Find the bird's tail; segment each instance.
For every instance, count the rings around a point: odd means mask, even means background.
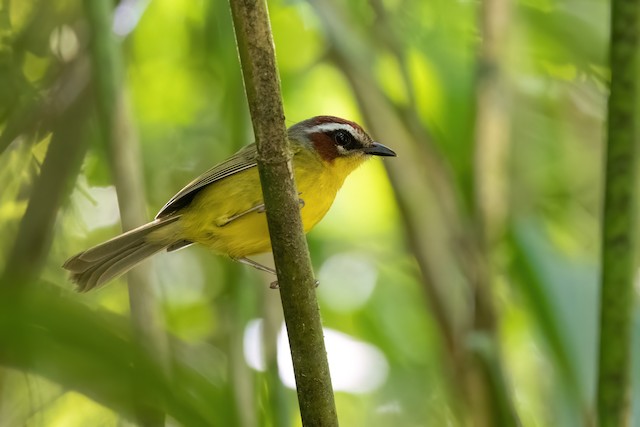
[[[103,243],[82,252],[70,258],[63,264],[63,268],[71,272],[70,278],[77,286],[78,292],[84,292],[94,289],[123,274],[145,259],[173,244],[174,240],[167,238],[148,238],[151,233],[169,236],[173,234],[170,229],[172,224],[176,225],[179,215],[167,218],[159,219],[127,232]],[[159,233],[153,233],[160,230],[164,230]]]

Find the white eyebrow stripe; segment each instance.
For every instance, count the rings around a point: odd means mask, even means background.
[[[321,133],[334,131],[339,130],[345,130],[349,132],[356,140],[360,139],[353,126],[343,123],[323,123],[309,128],[308,133]]]

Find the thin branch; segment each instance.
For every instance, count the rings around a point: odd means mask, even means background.
[[[278,73],[266,4],[265,0],[231,0],[230,2],[249,106],[258,148],[258,165],[266,209],[285,320],[290,344],[302,421],[305,426],[333,426],[338,424],[319,310],[315,292],[315,284],[306,241],[303,232],[299,210],[298,197],[293,178],[290,154],[286,134]]]
[[[500,237],[504,230],[504,223],[507,213],[508,188],[507,169],[509,148],[510,119],[507,111],[509,98],[504,82],[502,64],[506,40],[508,40],[508,26],[510,11],[509,0],[484,0],[481,4],[479,12],[479,25],[482,36],[478,49],[477,71],[475,84],[476,100],[474,163],[475,213],[483,233],[482,240],[489,245]]]
[[[86,149],[84,130],[90,98],[90,92],[86,90],[72,101],[56,120],[51,140],[37,180],[33,188],[26,211],[19,226],[14,245],[8,257],[1,282],[6,286],[21,286],[31,279],[38,277],[50,248],[54,225],[59,207],[72,188],[70,184],[78,174]],[[76,76],[76,72],[83,69],[81,60],[71,66],[75,71],[69,73],[68,77]],[[61,86],[66,89],[68,85],[66,80]]]
[[[419,267],[421,277],[420,281],[431,313],[441,336],[444,352],[442,362],[445,368],[445,374],[456,398],[466,400],[465,381],[468,372],[463,333],[467,319],[454,318],[451,314],[453,310],[452,298],[446,290],[457,286],[463,275],[448,254],[451,250],[450,230],[439,225],[447,222],[438,205],[439,200],[431,186],[421,185],[420,198],[415,194],[416,183],[429,182],[423,163],[405,160],[422,157],[416,152],[417,143],[368,77],[356,71],[352,64],[348,63],[345,56],[339,55],[337,59],[341,69],[350,83],[368,127],[381,141],[394,140],[394,147],[403,161],[384,163],[386,168],[403,221],[406,239]],[[453,411],[461,415],[464,411]]]
[[[330,59],[334,60],[350,82],[368,125],[379,138],[393,139],[402,158],[419,160],[386,165],[407,229],[408,239],[423,275],[423,284],[444,341],[447,354],[444,361],[450,372],[453,386],[457,394],[470,409],[469,421],[476,425],[519,425],[510,397],[502,364],[500,360],[490,295],[487,291],[487,262],[480,248],[477,237],[470,227],[461,203],[456,196],[456,185],[443,160],[431,145],[431,141],[425,138],[419,140],[413,135],[425,135],[424,131],[416,133],[411,125],[416,122],[399,117],[398,110],[377,86],[369,69],[360,65],[371,61],[372,52],[363,40],[359,43],[350,38],[350,43],[360,45],[359,56],[353,55],[341,41],[349,30],[348,26],[338,18],[346,14],[331,7],[331,2],[313,1],[312,5],[318,10],[329,37],[333,41]],[[451,299],[443,289],[451,289],[451,282],[461,281],[474,298],[475,307],[480,313],[472,319],[461,319],[452,316]],[[416,197],[416,183],[422,183],[423,197]],[[389,29],[379,29],[388,39],[393,34]],[[379,19],[378,25],[383,24],[385,19]],[[425,201],[425,192],[430,201]],[[471,345],[480,342],[481,346]]]
[[[390,162],[385,164],[403,220],[408,241],[420,269],[423,288],[435,320],[442,337],[446,354],[442,361],[450,368],[449,373],[458,379],[452,382],[462,394],[458,376],[464,372],[461,358],[462,352],[460,337],[463,321],[456,321],[450,314],[452,310],[450,299],[442,284],[448,283],[447,289],[451,287],[451,277],[455,275],[456,268],[447,256],[451,238],[453,222],[458,218],[458,213],[443,214],[442,198],[449,200],[447,206],[452,205],[453,193],[443,167],[436,156],[427,155],[414,136],[404,125],[368,71],[361,66],[362,58],[353,58],[339,43],[338,37],[346,28],[334,16],[341,16],[329,2],[313,2],[328,35],[333,42],[329,57],[343,73],[350,84],[368,126],[381,141],[393,140],[394,146],[401,155],[396,162]],[[416,183],[429,182],[428,186],[421,186],[421,197],[415,197]],[[367,51],[365,47],[359,51],[362,55]],[[411,163],[410,159],[420,159]]]
[[[638,44],[638,2],[634,0],[613,0],[611,4],[611,21],[610,54],[611,79],[608,109],[606,163],[602,236],[602,256],[599,368],[597,400],[600,427],[626,426],[629,422],[630,353],[633,299],[634,259],[634,242],[636,213],[634,207],[634,188],[636,184],[636,149],[637,127],[636,123]]]
[[[478,425],[515,425],[519,423],[510,397],[508,381],[505,377],[502,367],[500,346],[497,328],[498,319],[494,305],[492,285],[495,277],[491,255],[496,244],[502,236],[507,213],[508,187],[507,170],[509,146],[509,117],[506,111],[508,99],[503,80],[502,59],[507,35],[510,9],[509,0],[483,0],[479,10],[479,28],[482,37],[478,48],[477,71],[475,86],[476,115],[475,120],[474,163],[474,199],[473,220],[477,225],[470,233],[476,250],[470,256],[475,274],[470,279],[475,310],[472,325],[472,337],[484,339],[487,346],[471,347],[475,366],[474,372],[483,376],[477,381],[472,381],[469,392],[475,413],[487,414],[484,420],[478,420]],[[477,397],[490,394],[494,397],[491,399]]]

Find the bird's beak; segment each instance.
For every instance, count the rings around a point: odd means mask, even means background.
[[[377,142],[373,142],[371,146],[365,147],[362,150],[364,153],[372,155],[381,156],[388,156],[395,157],[396,153],[392,150],[384,145]]]

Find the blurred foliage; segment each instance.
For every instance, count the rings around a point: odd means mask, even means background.
[[[131,338],[126,287],[119,281],[99,292],[75,295],[60,266],[67,257],[120,232],[115,196],[105,156],[90,118],[86,135],[90,148],[69,200],[59,208],[53,239],[40,279],[21,295],[0,294],[0,426],[131,425],[139,405],[157,407],[166,412],[175,425],[300,425],[294,392],[278,382],[273,349],[281,323],[278,293],[268,289],[269,278],[194,247],[153,259],[157,294],[163,298],[168,331],[172,334],[173,378],[162,381],[148,355],[140,354]],[[501,61],[509,94],[508,230],[486,256],[494,269],[492,280],[507,381],[523,426],[580,426],[589,418],[594,396],[597,304],[596,292],[602,155],[602,131],[608,74],[606,63],[607,2],[521,0],[512,4],[507,51]],[[453,177],[455,195],[466,202],[463,217],[472,215],[474,95],[478,3],[466,1],[381,0],[340,2],[336,0],[276,1],[269,2],[288,124],[322,113],[363,121],[360,106],[344,70],[330,55],[337,42],[375,76],[375,84],[404,118],[414,113]],[[424,183],[416,182],[414,188],[391,189],[380,160],[374,160],[351,175],[326,218],[309,236],[312,260],[323,281],[318,291],[325,325],[379,349],[389,368],[384,382],[367,392],[337,391],[338,416],[344,426],[458,425],[464,410],[452,397],[450,379],[443,367],[443,343],[423,291],[419,270],[405,237],[405,229],[393,191],[407,191],[421,203]],[[122,0],[115,9],[114,30],[119,35],[137,130],[141,139],[150,218],[184,184],[252,139],[227,1]],[[59,115],[80,95],[89,78],[85,64],[88,32],[80,0],[0,0],[0,226],[0,268],[4,268]],[[262,373],[247,364],[245,330],[251,319],[263,319],[267,370]],[[467,302],[451,304],[452,317],[467,318],[472,309]],[[324,280],[341,283],[339,300],[326,292]],[[634,425],[640,425],[640,396],[633,394]],[[407,165],[417,160],[399,152],[395,161]],[[636,359],[640,334],[640,317],[634,328]],[[633,381],[639,388],[640,372],[635,363]],[[320,16],[328,10],[335,14],[328,21]],[[398,141],[382,141],[393,148]]]

